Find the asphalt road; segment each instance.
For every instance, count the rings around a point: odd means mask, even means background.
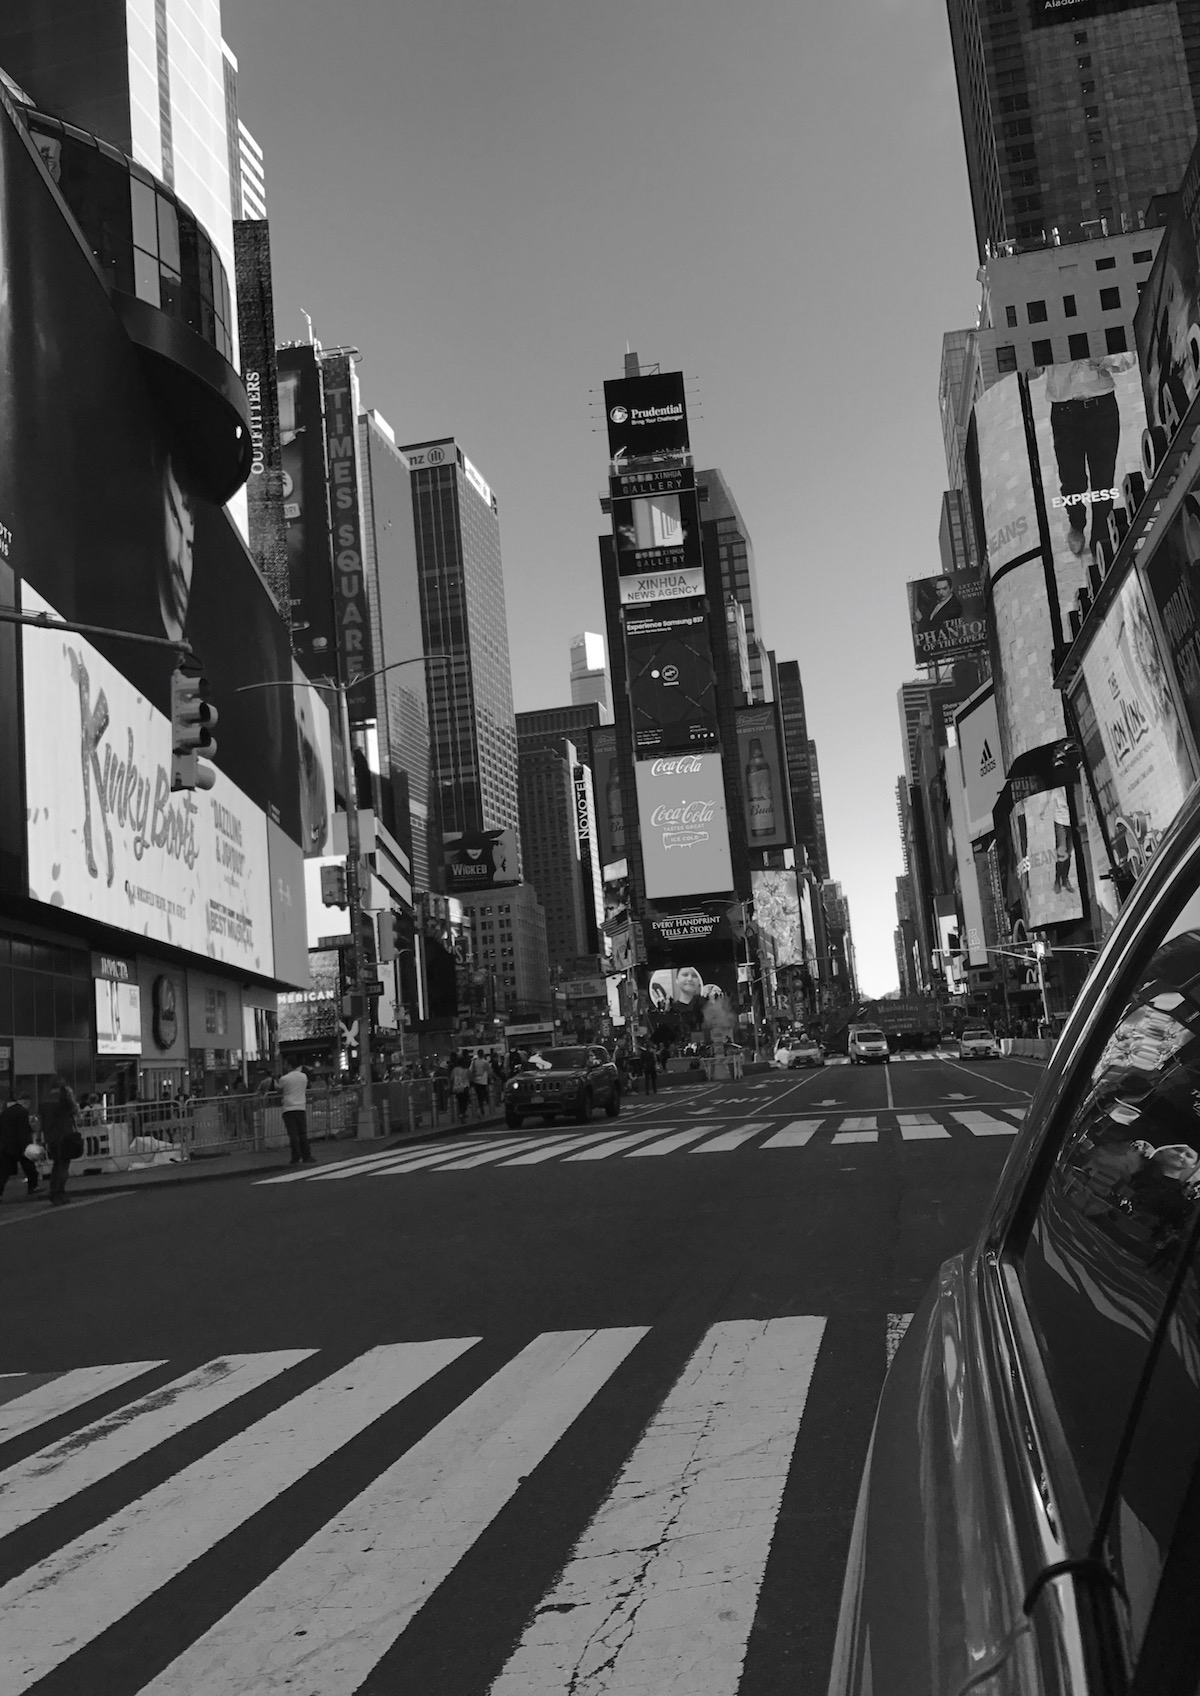
[[[320,1168],[107,1197],[9,1215],[0,1237],[6,1295],[0,1375],[0,1655],[6,1695],[334,1696],[419,1690],[423,1696],[580,1696],[639,1689],[690,1696],[755,1696],[824,1688],[854,1495],[889,1351],[940,1262],[971,1238],[1041,1070],[1034,1062],[924,1059],[878,1068],[835,1066],[629,1099],[617,1123],[481,1132],[367,1156],[330,1149]]]

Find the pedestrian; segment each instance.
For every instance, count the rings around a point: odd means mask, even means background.
[[[450,1088],[455,1100],[460,1121],[465,1121],[469,1115],[469,1109],[471,1089],[471,1077],[462,1054],[457,1054],[450,1072]]]
[[[279,1081],[282,1103],[282,1114],[289,1141],[290,1165],[316,1163],[309,1147],[307,1131],[306,1098],[308,1079],[305,1069],[298,1064],[294,1068],[283,1074]]]
[[[643,1053],[643,1074],[645,1081],[645,1094],[657,1093],[657,1055],[653,1046],[647,1046]]]
[[[25,1176],[28,1195],[32,1195],[40,1185],[37,1166],[25,1151],[35,1142],[29,1109],[30,1097],[25,1095],[8,1102],[0,1112],[0,1196],[8,1180],[19,1168]]]
[[[57,1206],[70,1200],[65,1191],[71,1160],[83,1154],[83,1141],[79,1130],[80,1114],[76,1098],[67,1084],[60,1077],[52,1080],[50,1096],[41,1110],[42,1137],[52,1163],[49,1185],[49,1201]]]
[[[487,1108],[491,1076],[491,1064],[483,1049],[478,1049],[469,1066],[470,1081],[474,1089],[480,1118],[484,1117]]]

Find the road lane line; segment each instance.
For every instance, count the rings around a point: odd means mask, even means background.
[[[894,1111],[894,1101],[891,1074],[891,1066],[889,1061],[884,1067],[885,1078],[887,1089],[887,1108]]]
[[[547,1334],[540,1336],[376,1479],[270,1576],[142,1690],[141,1696],[261,1696],[352,1696],[435,1590],[646,1334],[646,1326]]]
[[[951,1117],[966,1127],[976,1136],[1016,1136],[1016,1127],[979,1110],[951,1111]]]
[[[479,1340],[466,1338],[380,1346],[372,1349],[33,1566],[0,1589],[0,1664],[5,1667],[5,1696],[17,1696],[109,1628]]]
[[[903,1140],[919,1140],[941,1138],[949,1138],[951,1133],[928,1113],[898,1114],[898,1122]]]
[[[770,1148],[805,1146],[825,1121],[821,1119],[809,1121],[794,1121],[769,1138],[760,1146],[765,1149]]]
[[[288,1350],[220,1357],[126,1405],[0,1473],[0,1537],[4,1537],[155,1447],[312,1355],[312,1349]]]
[[[148,1360],[138,1362],[88,1367],[65,1372],[24,1395],[0,1404],[0,1442],[5,1442],[65,1413],[164,1364],[163,1360]]]
[[[578,1542],[560,1579],[538,1607],[514,1652],[490,1689],[490,1696],[562,1696],[562,1692],[686,1692],[688,1696],[736,1696],[769,1550],[825,1323],[812,1316],[718,1323],[711,1327],[629,1458],[610,1494]]]
[[[565,1163],[606,1158],[610,1155],[623,1153],[626,1149],[661,1135],[662,1126],[657,1126],[604,1141],[598,1145],[567,1156]]]
[[[585,1147],[610,1136],[610,1130],[576,1133],[567,1138],[555,1137],[540,1142],[530,1151],[511,1159],[507,1158],[501,1163],[506,1167],[534,1164],[546,1161],[577,1147]]]
[[[761,1131],[771,1129],[770,1121],[754,1122],[733,1127],[689,1151],[693,1153],[714,1152],[723,1152],[731,1150]]]
[[[986,1076],[946,1057],[943,1063],[963,1072],[977,1082],[985,1081]],[[998,1087],[1002,1088],[1011,1093],[1022,1095],[1028,1100],[1032,1096],[1030,1091],[1007,1085],[998,1079],[988,1077],[987,1081],[992,1082]]]
[[[673,1152],[693,1141],[708,1134],[709,1126],[689,1126],[648,1145],[629,1150],[626,1158],[658,1156]],[[669,1127],[659,1127],[665,1130]]]

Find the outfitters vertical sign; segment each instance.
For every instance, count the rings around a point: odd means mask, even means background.
[[[333,541],[335,621],[344,682],[350,685],[348,700],[350,719],[360,721],[375,716],[369,688],[366,684],[355,685],[355,680],[374,670],[368,603],[363,565],[359,495],[357,475],[355,387],[350,357],[337,353],[322,360],[321,368],[324,393],[329,502]]]

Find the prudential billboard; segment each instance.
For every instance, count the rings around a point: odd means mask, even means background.
[[[647,897],[652,900],[730,891],[733,883],[722,759],[720,753],[689,754],[639,761],[635,769],[642,854]]]

